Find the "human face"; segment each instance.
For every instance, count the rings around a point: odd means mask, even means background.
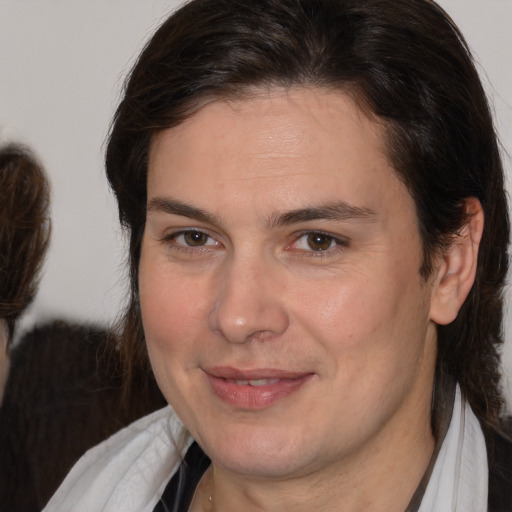
[[[190,119],[155,136],[150,151],[148,178],[148,210],[139,270],[140,304],[150,360],[163,393],[191,433],[218,466],[239,474],[278,478],[311,473],[335,464],[348,464],[408,443],[408,437],[429,430],[429,412],[435,357],[436,332],[429,316],[432,286],[420,278],[421,248],[413,200],[385,157],[383,127],[366,116],[346,94],[318,89],[292,89],[230,102],[216,101],[204,106]]]

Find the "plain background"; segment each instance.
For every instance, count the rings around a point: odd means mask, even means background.
[[[123,81],[137,53],[165,16],[181,2],[166,0],[0,0],[0,142],[21,141],[33,148],[43,163],[51,180],[53,233],[39,294],[22,323],[25,328],[49,318],[62,317],[81,321],[112,322],[117,318],[127,299],[124,238],[118,226],[115,201],[108,189],[103,169],[104,143],[112,115],[118,101]],[[441,4],[458,24],[472,48],[496,113],[496,123],[503,147],[508,183],[512,183],[512,64],[512,0],[439,0]],[[507,288],[506,350],[503,357],[510,408],[512,411],[512,292]]]

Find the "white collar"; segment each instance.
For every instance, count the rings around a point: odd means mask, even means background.
[[[181,443],[184,435],[183,425],[168,407],[139,420],[91,450],[78,462],[47,506],[44,512],[116,512],[122,511],[151,512],[163,491],[170,477],[178,467],[182,457],[193,440],[189,437]],[[479,422],[457,386],[451,420],[445,437],[440,448],[429,480],[417,512],[483,512],[487,511],[488,475],[486,445]]]
[[[462,398],[458,384],[457,386],[451,421],[437,458],[420,506],[418,512],[486,512],[487,508],[488,486],[488,470],[486,446],[484,436],[478,420],[466,400]]]

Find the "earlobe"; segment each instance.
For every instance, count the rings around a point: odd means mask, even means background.
[[[477,266],[478,252],[484,225],[484,216],[481,204],[478,199],[473,197],[465,199],[465,206],[467,221],[459,233],[453,235],[452,243],[440,257],[432,292],[430,314],[430,319],[439,325],[445,325],[454,321],[474,282]]]

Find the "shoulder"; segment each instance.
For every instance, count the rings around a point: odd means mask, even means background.
[[[95,512],[99,510],[106,512],[123,510],[123,512],[152,510],[168,480],[181,462],[182,454],[192,442],[183,426],[170,407],[166,407],[135,422],[87,452],[76,464],[46,507],[44,512]]]

